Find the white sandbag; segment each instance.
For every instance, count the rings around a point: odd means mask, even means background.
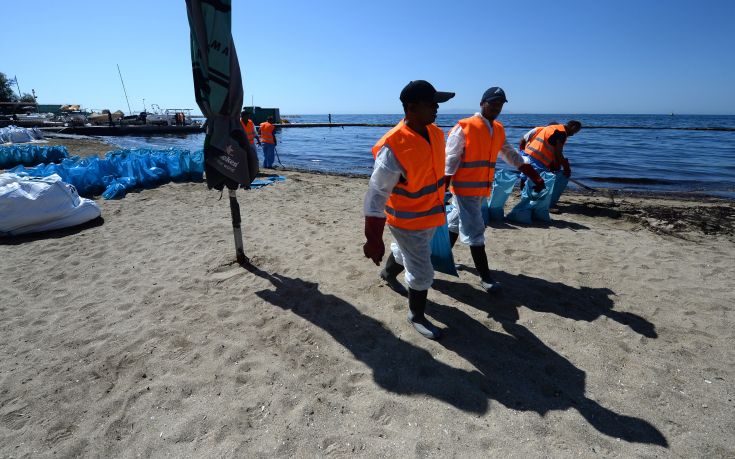
[[[27,129],[21,128],[10,129],[6,134],[7,139],[11,143],[25,143],[30,142],[34,140],[32,136]]]
[[[26,143],[31,142],[34,140],[40,140],[44,139],[43,132],[37,128],[28,128],[18,127],[14,125],[9,126],[4,128],[0,128],[0,144],[5,143]]]
[[[98,205],[93,201],[79,197],[74,187],[62,181],[57,174],[42,178],[23,177],[12,173],[0,174],[0,235],[16,235],[62,228],[78,225],[102,215]]]

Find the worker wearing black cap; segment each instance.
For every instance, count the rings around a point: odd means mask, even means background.
[[[365,256],[379,266],[385,252],[382,236],[386,221],[395,241],[391,246],[391,253],[381,274],[382,278],[392,283],[404,269],[408,290],[409,308],[408,319],[412,326],[423,336],[432,339],[439,339],[440,331],[424,316],[428,290],[432,286],[434,273],[430,257],[431,253],[430,244],[436,229],[446,222],[444,203],[444,164],[445,144],[443,131],[433,124],[436,119],[439,103],[445,102],[455,96],[450,92],[438,92],[429,82],[418,80],[411,82],[403,88],[400,97],[406,117],[381,138],[372,149],[375,162],[364,204],[366,242],[363,247]]]
[[[482,96],[480,105],[481,111],[473,116],[460,120],[450,132],[447,140],[445,169],[446,179],[454,196],[454,207],[448,216],[448,225],[450,233],[450,241],[453,247],[458,238],[464,243],[469,245],[473,261],[478,271],[482,288],[488,292],[499,290],[500,284],[491,277],[485,247],[485,226],[482,216],[481,208],[483,199],[490,196],[495,173],[495,166],[498,155],[508,164],[523,172],[535,183],[537,192],[544,188],[544,182],[538,174],[507,141],[503,125],[496,119],[507,100],[504,91],[498,87],[490,87]]]

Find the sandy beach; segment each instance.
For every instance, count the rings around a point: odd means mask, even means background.
[[[0,241],[0,457],[595,457],[735,457],[733,315],[735,267],[735,205],[727,201],[571,193],[563,198],[553,224],[541,226],[497,225],[487,229],[489,261],[504,289],[498,296],[481,292],[467,246],[455,248],[456,262],[465,265],[458,278],[437,273],[427,312],[446,334],[438,343],[421,338],[406,322],[407,300],[379,279],[377,267],[363,257],[362,202],[368,179],[286,171],[287,180],[258,190],[240,192],[245,250],[253,265],[247,270],[235,264],[228,202],[201,183],[169,184],[112,201],[98,199],[104,220],[76,229]]]

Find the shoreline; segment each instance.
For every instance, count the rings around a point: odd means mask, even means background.
[[[683,237],[720,235],[735,241],[735,200],[694,192],[629,191],[616,189],[600,188],[597,192],[571,187],[565,191],[559,204],[561,215],[572,213],[594,217],[600,217],[626,220],[658,233],[678,237]],[[105,152],[121,147],[94,137],[63,136],[59,138],[47,138],[47,145],[66,145],[70,155],[78,155],[82,156],[95,155],[102,157]],[[304,174],[316,177],[333,177],[368,181],[369,175],[334,171],[325,171],[294,167],[278,167],[277,169],[261,170],[261,174]],[[518,191],[515,190],[506,205],[506,214],[518,198]],[[135,192],[147,193],[151,190],[139,189]],[[101,201],[101,197],[96,195],[95,200]]]
[[[610,187],[595,186],[595,180],[588,179],[588,185],[599,190],[598,192],[589,191],[571,183],[564,194],[588,196],[597,194],[599,196],[608,196],[612,193],[615,197],[628,198],[673,199],[687,201],[731,203],[735,203],[735,191],[716,191],[710,192],[701,190],[687,191],[634,190]],[[45,137],[49,145],[67,145],[70,155],[96,155],[103,158],[105,152],[122,147],[94,136],[63,135],[59,137]],[[304,167],[279,166],[277,170],[281,170],[339,177],[358,178],[369,178],[369,173],[360,173],[312,169]],[[722,193],[732,194],[732,197],[722,196]]]
[[[614,188],[599,187],[597,192],[586,190],[576,185],[570,183],[569,187],[564,191],[564,195],[599,196],[608,196],[612,193],[616,197],[625,197],[634,198],[636,197],[654,199],[680,199],[688,201],[692,201],[703,200],[707,202],[735,203],[735,197],[729,198],[711,194],[705,191],[680,191],[630,190]],[[330,176],[350,178],[361,178],[366,179],[370,177],[370,174],[322,170],[287,166],[283,167],[279,166],[271,170],[278,171],[288,171]]]

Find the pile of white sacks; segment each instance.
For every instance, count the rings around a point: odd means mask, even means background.
[[[11,236],[59,229],[78,225],[94,219],[102,215],[99,207],[94,201],[80,197],[73,186],[62,181],[57,174],[41,178],[24,177],[11,173],[2,173],[0,177],[0,236]]]
[[[12,125],[4,128],[0,128],[0,144],[7,143],[24,143],[31,142],[34,140],[40,140],[44,138],[42,131],[36,128],[25,128]]]

